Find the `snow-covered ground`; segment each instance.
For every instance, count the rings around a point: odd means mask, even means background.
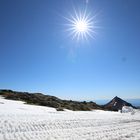
[[[131,115],[131,113],[121,113],[117,112],[99,111],[100,110],[92,111],[76,111],[76,112],[65,110],[67,111],[58,112],[53,108],[48,107],[44,107],[32,105],[27,105],[20,101],[7,100],[0,97],[0,140],[140,140],[140,112],[136,111],[134,115]]]

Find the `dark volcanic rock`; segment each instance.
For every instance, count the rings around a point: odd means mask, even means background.
[[[123,106],[132,106],[130,107],[137,108],[135,107],[131,104],[116,96],[117,97],[114,97],[111,101],[104,105],[104,109],[115,111],[121,110]]]

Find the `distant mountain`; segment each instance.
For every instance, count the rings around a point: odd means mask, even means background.
[[[63,100],[56,97],[55,96],[45,95],[41,93],[32,93],[24,92],[20,92],[9,90],[0,90],[0,95],[6,98],[6,99],[17,100],[23,101],[27,103],[28,104],[33,104],[37,105],[53,107],[57,109],[58,111],[62,111],[63,109],[67,109],[75,111],[87,111],[95,109],[102,109],[102,107],[93,102],[87,102],[85,101],[81,102],[69,100]]]
[[[140,106],[140,98],[136,99],[125,99],[125,101],[132,104],[133,106],[138,107]],[[100,99],[96,100],[92,100],[95,102],[100,105],[102,105],[106,104],[111,100],[107,99],[98,100]]]
[[[105,109],[115,111],[121,110],[123,106],[132,106],[130,107],[137,108],[131,104],[116,96],[117,97],[115,97],[109,102],[103,106],[104,108]]]

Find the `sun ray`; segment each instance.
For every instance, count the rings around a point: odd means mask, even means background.
[[[96,30],[95,22],[96,24],[96,20],[95,19],[97,15],[91,16],[91,13],[87,13],[87,8],[85,8],[85,9],[82,13],[82,11],[77,12],[75,8],[74,9],[74,15],[70,14],[70,18],[65,17],[65,19],[70,23],[66,24],[69,27],[65,30],[70,33],[69,34],[71,37],[72,35],[72,40],[76,39],[78,42],[81,38],[81,40],[88,40],[88,37],[93,38],[94,38],[94,37],[96,33],[95,28]]]

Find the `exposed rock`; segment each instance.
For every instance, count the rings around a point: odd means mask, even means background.
[[[129,106],[135,108],[137,107],[135,107],[131,104],[116,96],[117,97],[115,97],[109,102],[103,106],[105,109],[115,111],[122,110],[122,107],[125,106]]]

